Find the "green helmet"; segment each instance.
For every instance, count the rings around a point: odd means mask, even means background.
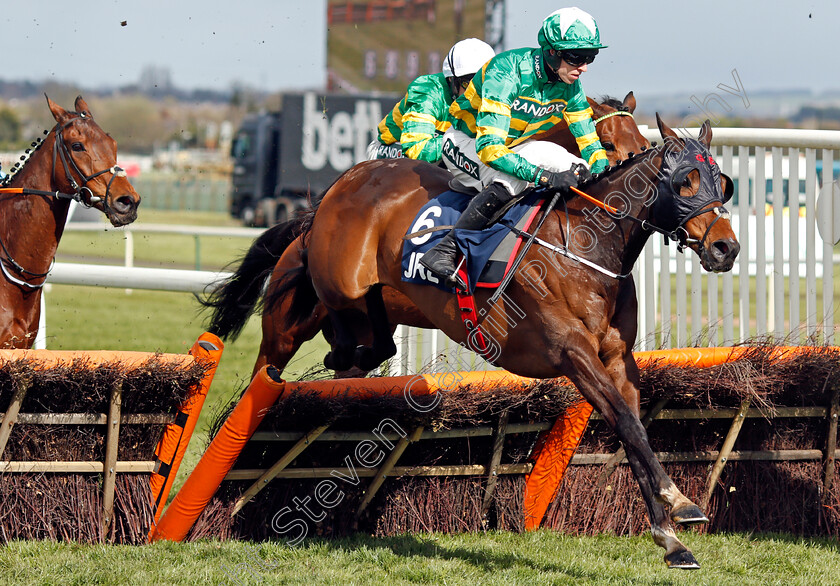
[[[607,47],[601,44],[598,26],[594,19],[591,15],[577,7],[571,7],[557,10],[545,18],[538,34],[538,44],[544,50],[554,49],[559,51],[581,49],[599,49]]]

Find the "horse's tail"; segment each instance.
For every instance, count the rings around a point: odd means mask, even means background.
[[[208,331],[217,335],[224,340],[236,340],[250,317],[257,309],[265,281],[270,275],[278,259],[300,233],[305,218],[296,218],[285,223],[273,226],[260,235],[241,259],[239,265],[230,277],[204,298],[199,298],[199,302],[206,308],[212,308],[213,312],[209,322]]]

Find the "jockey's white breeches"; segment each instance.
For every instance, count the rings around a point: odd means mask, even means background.
[[[475,139],[451,126],[444,135],[443,160],[448,170],[453,174],[455,186],[459,184],[466,188],[480,191],[492,183],[499,183],[505,186],[513,195],[517,195],[533,184],[492,168],[480,161],[475,148]],[[531,140],[516,146],[511,149],[531,163],[541,168],[556,172],[568,171],[574,163],[579,163],[588,166],[584,160],[570,153],[564,148],[556,144],[545,141]]]

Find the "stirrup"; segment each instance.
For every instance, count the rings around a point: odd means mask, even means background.
[[[459,274],[461,267],[465,264],[466,257],[462,255],[452,275],[448,276],[446,280],[446,283],[456,289],[456,293],[459,291],[468,292],[468,287]]]
[[[423,263],[421,258],[420,263],[425,269],[438,278],[447,286],[464,292],[468,291],[468,287],[458,274],[465,260],[465,258],[462,254],[460,261],[450,274],[448,270],[445,272],[440,272],[431,268]]]

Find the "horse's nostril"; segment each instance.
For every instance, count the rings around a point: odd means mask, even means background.
[[[112,207],[116,212],[121,213],[125,213],[129,211],[134,207],[134,203],[131,197],[127,196],[122,196],[117,198],[112,205]]]
[[[714,256],[719,259],[726,259],[731,257],[733,258],[737,256],[741,247],[736,241],[728,240],[721,240],[715,241],[712,245],[712,251]]]

